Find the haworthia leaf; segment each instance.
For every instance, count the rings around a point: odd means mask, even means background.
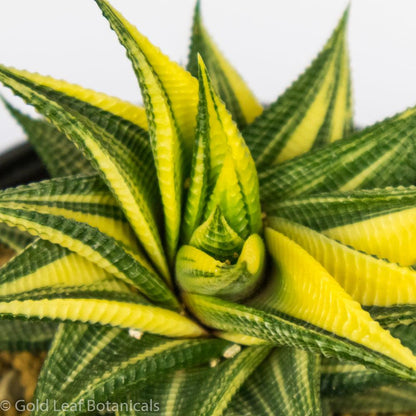
[[[22,206],[26,209],[76,220],[97,228],[102,232],[119,241],[136,252],[138,249],[135,236],[116,201],[106,186],[97,175],[92,176],[78,176],[52,179],[8,189],[0,192],[0,206],[8,206],[13,203]]]
[[[209,190],[212,180],[210,180],[211,156],[211,142],[209,132],[209,121],[206,114],[204,101],[203,86],[200,87],[199,94],[199,102],[196,131],[195,143],[193,153],[189,183],[189,188],[187,192],[184,213],[183,212],[182,233],[181,238],[183,243],[188,243],[193,233],[201,222],[203,218]],[[225,150],[217,145],[218,152]]]
[[[46,167],[49,173],[52,177],[67,176],[79,174],[92,174],[94,170],[89,162],[75,146],[72,142],[68,140],[64,134],[51,124],[44,120],[35,119],[20,112],[9,103],[5,102],[6,106],[15,119],[25,131],[27,138]]]
[[[208,365],[174,372],[159,380],[150,380],[144,385],[129,394],[129,398],[134,403],[158,403],[158,414],[179,416],[184,415],[216,416],[229,415],[229,405],[241,387],[250,375],[268,355],[271,347],[252,347],[237,353],[235,357],[224,360],[211,360],[212,369]],[[123,416],[139,414],[119,411],[116,416]],[[147,412],[142,410],[144,415],[152,415],[150,408]],[[230,349],[237,346],[233,345]]]
[[[172,61],[157,48],[105,0],[95,0],[126,50],[127,54],[131,61],[134,69],[139,80],[141,83],[141,71],[151,72],[157,81],[157,83],[163,90],[162,96],[168,98],[171,111],[176,121],[178,128],[188,150],[190,152],[193,146],[195,123],[197,110],[198,90],[197,80],[194,78],[178,64]],[[149,124],[153,123],[155,121],[150,121]],[[148,115],[153,114],[148,111]]]
[[[258,189],[258,182],[255,167],[244,141],[226,109],[213,90],[207,71],[202,59],[198,56],[199,74],[199,101],[196,137],[196,147],[193,159],[189,190],[184,214],[183,239],[187,244],[193,233],[200,223],[210,217],[219,206],[227,222],[240,237],[245,238],[251,233],[259,232],[261,224]]]
[[[13,227],[10,227],[5,224],[1,223],[0,226],[0,242],[6,245],[15,251],[18,252],[22,251],[27,245],[33,242],[34,238],[30,234]]]
[[[65,321],[76,321],[131,328],[172,337],[198,337],[206,335],[205,331],[190,319],[170,310],[151,305],[139,295],[130,291],[124,283],[116,280],[102,280],[90,285],[80,286],[55,286],[38,289],[27,292],[0,297],[0,317],[32,318]]]
[[[400,264],[408,266],[416,263],[416,239],[416,186],[353,191],[341,193],[337,192],[299,198],[268,204],[265,208],[268,214],[287,218],[319,231],[328,236],[351,246],[357,249]]]
[[[0,342],[0,350],[5,351],[42,351],[48,349],[52,339],[55,335],[56,325],[55,323],[43,322],[34,322],[15,319],[0,319],[0,331],[1,335]]]
[[[354,301],[325,269],[310,255],[300,246],[279,232],[267,227],[266,232],[267,247],[276,265],[275,278],[267,289],[257,297],[254,303],[259,306],[274,309],[332,333],[336,336],[347,339],[367,349],[386,355],[407,366],[416,370],[416,358],[409,349],[402,346],[400,342],[373,320],[367,312],[363,310],[358,302]]]
[[[238,235],[244,238],[251,232],[254,232],[248,221],[246,203],[244,199],[239,179],[237,173],[236,168],[231,156],[228,154],[224,159],[221,169],[205,209],[205,219],[215,210],[217,206],[221,208],[222,212],[232,228]]]
[[[370,388],[375,388],[383,386],[390,386],[398,383],[396,378],[365,367],[365,366],[347,361],[342,361],[332,358],[323,358],[321,366],[321,392],[324,397],[332,397],[349,396],[349,395],[362,392]],[[410,326],[400,326],[392,330],[392,334],[401,340],[404,345],[408,347],[414,352],[416,352],[415,332],[416,326],[411,324]]]
[[[106,1],[96,0],[104,15],[126,49],[139,81],[149,121],[149,129],[152,147],[164,211],[167,254],[172,264],[179,239],[182,207],[183,182],[185,178],[186,162],[190,156],[193,145],[197,98],[197,82],[192,76],[178,65],[172,62],[156,48],[115,10]]]
[[[177,255],[176,264],[176,274],[177,282],[181,289],[189,292],[216,296],[227,299],[234,300],[245,298],[251,294],[255,288],[257,288],[265,267],[265,251],[264,244],[260,236],[253,234],[245,242],[240,255],[236,264],[231,264],[228,262],[222,262],[202,251],[194,247],[185,245],[181,247]]]
[[[64,93],[57,89],[53,89],[55,83],[49,83],[49,78],[0,66],[0,81],[11,89],[44,115],[72,141],[76,144],[93,165],[101,174],[112,191],[148,254],[165,278],[170,278],[156,223],[159,203],[159,197],[150,144],[145,130],[128,120],[78,99],[77,90],[71,95],[69,87]]]
[[[218,206],[206,220],[195,230],[189,243],[190,245],[195,247],[222,261],[236,259],[244,243],[244,241],[232,228],[228,223],[221,210]]]
[[[362,305],[369,306],[416,305],[416,271],[410,268],[397,266],[398,265],[366,254],[353,249],[307,227],[279,217],[269,217],[268,222],[269,226],[283,234],[301,246],[327,270],[352,298]]]
[[[260,206],[257,173],[254,162],[247,147],[230,114],[213,89],[210,78],[202,58],[199,56],[200,92],[201,101],[200,112],[205,113],[198,116],[208,120],[209,127],[206,131],[209,135],[211,168],[210,177],[215,180],[216,186],[213,191],[213,198],[218,198],[214,205],[219,203],[228,221],[236,227],[236,231],[242,234],[243,239],[249,233],[257,233],[261,228],[261,210]],[[240,230],[238,225],[234,223],[234,216],[242,222],[239,201],[241,197],[245,208],[245,214],[248,225],[246,230]],[[232,188],[236,185],[240,190],[241,196]],[[230,191],[234,201],[225,194]],[[231,176],[234,172],[235,177],[234,182]],[[230,183],[226,184],[228,179]],[[219,189],[215,189],[218,185]]]
[[[51,213],[44,213],[28,208],[23,204],[0,202],[0,221],[14,226],[73,251],[101,267],[111,274],[135,286],[152,301],[170,307],[177,308],[177,301],[173,294],[159,276],[149,268],[141,256],[137,253],[132,253],[116,240],[87,223],[83,223]]]
[[[271,347],[266,346],[247,348],[238,354],[231,360],[227,361],[218,367],[217,371],[213,372],[209,381],[206,386],[207,395],[201,401],[198,407],[201,415],[212,416],[220,416],[224,414],[228,405],[239,389],[267,356],[270,353]]]
[[[244,131],[244,135],[259,169],[288,160],[313,148],[339,139],[349,134],[352,128],[351,94],[348,52],[346,42],[346,34],[348,11],[347,10],[333,34],[312,64],[286,91],[279,99],[268,108],[264,112],[255,122]]]
[[[118,98],[73,84],[66,81],[47,76],[41,75],[37,73],[31,73],[28,71],[19,71],[22,76],[29,79],[32,79],[35,84],[40,85],[61,93],[66,96],[72,97],[75,99],[115,115],[129,121],[139,127],[143,129],[147,130],[147,120],[144,108],[122,100]]]
[[[261,364],[253,373],[234,397],[230,406],[231,410],[230,415],[241,416],[257,415],[257,416],[280,415],[303,416],[321,416],[319,385],[319,356],[299,349],[285,347],[275,349]]]
[[[224,341],[212,339],[194,340],[173,340],[144,333],[140,340],[132,338],[126,331],[93,326],[61,327],[41,374],[35,398],[42,402],[53,396],[58,405],[66,402],[79,403],[83,400],[82,406],[87,406],[88,400],[98,403],[103,403],[110,399],[114,401],[130,392],[137,390],[140,384],[148,384],[153,379],[162,380],[169,376],[169,372],[204,364],[208,365],[209,361],[220,357],[230,344]],[[51,408],[47,414],[40,411],[34,414],[45,416],[54,414],[63,415],[79,414],[77,410],[56,412]],[[81,406],[81,411],[87,409]],[[57,385],[61,386],[57,392]]]
[[[240,129],[251,123],[262,111],[262,107],[238,73],[222,54],[209,35],[202,22],[200,11],[200,4],[198,0],[195,8],[189,57],[187,68],[196,78],[198,75],[198,54],[200,54],[204,60],[211,75],[211,79],[214,87],[226,105]]]
[[[28,246],[20,253],[3,266],[0,270],[0,296],[8,296],[18,293],[22,293],[45,287],[60,286],[79,286],[91,284],[97,281],[111,278],[111,275],[93,263],[67,249],[44,240],[39,239]]]
[[[187,305],[194,315],[205,325],[227,333],[237,333],[263,339],[273,345],[285,345],[322,353],[328,356],[332,356],[342,359],[353,360],[388,374],[412,380],[416,379],[415,372],[392,358],[371,349],[306,322],[295,318],[271,308],[262,309],[231,302],[214,297],[209,296],[186,293],[183,296]],[[393,338],[392,343],[397,345],[400,350],[412,361],[413,357],[410,351],[403,347],[398,340]],[[215,333],[221,335],[220,331]],[[253,301],[249,303],[257,303]]]
[[[212,333],[218,337],[237,344],[248,346],[253,346],[270,344],[267,340],[235,332],[229,331],[214,331]]]
[[[416,172],[415,145],[414,140],[416,128],[416,122],[415,109],[409,109],[403,113],[367,128],[344,140],[329,144],[323,148],[308,153],[281,164],[269,168],[259,173],[262,199],[266,206],[272,202],[324,192],[345,191],[391,186],[408,186],[416,183]]]

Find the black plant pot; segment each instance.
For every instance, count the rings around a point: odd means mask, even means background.
[[[15,147],[8,151],[0,155],[0,189],[37,181],[48,178],[49,176],[41,161],[29,143],[25,143]]]

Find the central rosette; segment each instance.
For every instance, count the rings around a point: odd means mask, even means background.
[[[203,61],[199,58],[199,102],[195,145],[182,229],[182,245],[176,257],[176,282],[183,291],[221,297],[232,300],[242,299],[250,295],[257,286],[262,276],[265,259],[265,248],[261,237],[262,225],[258,180],[255,164],[241,134],[226,108],[213,89]]]

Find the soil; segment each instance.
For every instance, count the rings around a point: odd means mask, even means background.
[[[15,416],[29,414],[24,412],[18,412],[15,408],[14,404],[19,400],[23,400],[28,404],[32,399],[40,369],[47,353],[32,354],[27,352],[14,353],[0,352],[0,396],[1,400],[8,400],[11,404],[11,408],[7,411],[0,410],[0,416]]]

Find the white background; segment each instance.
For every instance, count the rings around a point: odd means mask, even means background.
[[[115,95],[134,102],[142,101],[132,69],[122,49],[93,0],[0,0],[0,63],[47,74]],[[202,0],[202,11],[206,26],[225,54],[238,69],[262,102],[272,102],[303,71],[328,38],[347,4],[345,0]],[[352,0],[349,29],[349,35],[356,125],[364,126],[416,104],[416,2],[412,0]],[[112,0],[112,4],[167,54],[181,63],[186,64],[194,0]],[[0,106],[0,152],[22,140],[23,134],[4,108]],[[10,99],[11,94],[3,88],[0,92]],[[24,108],[17,99],[12,100]]]

